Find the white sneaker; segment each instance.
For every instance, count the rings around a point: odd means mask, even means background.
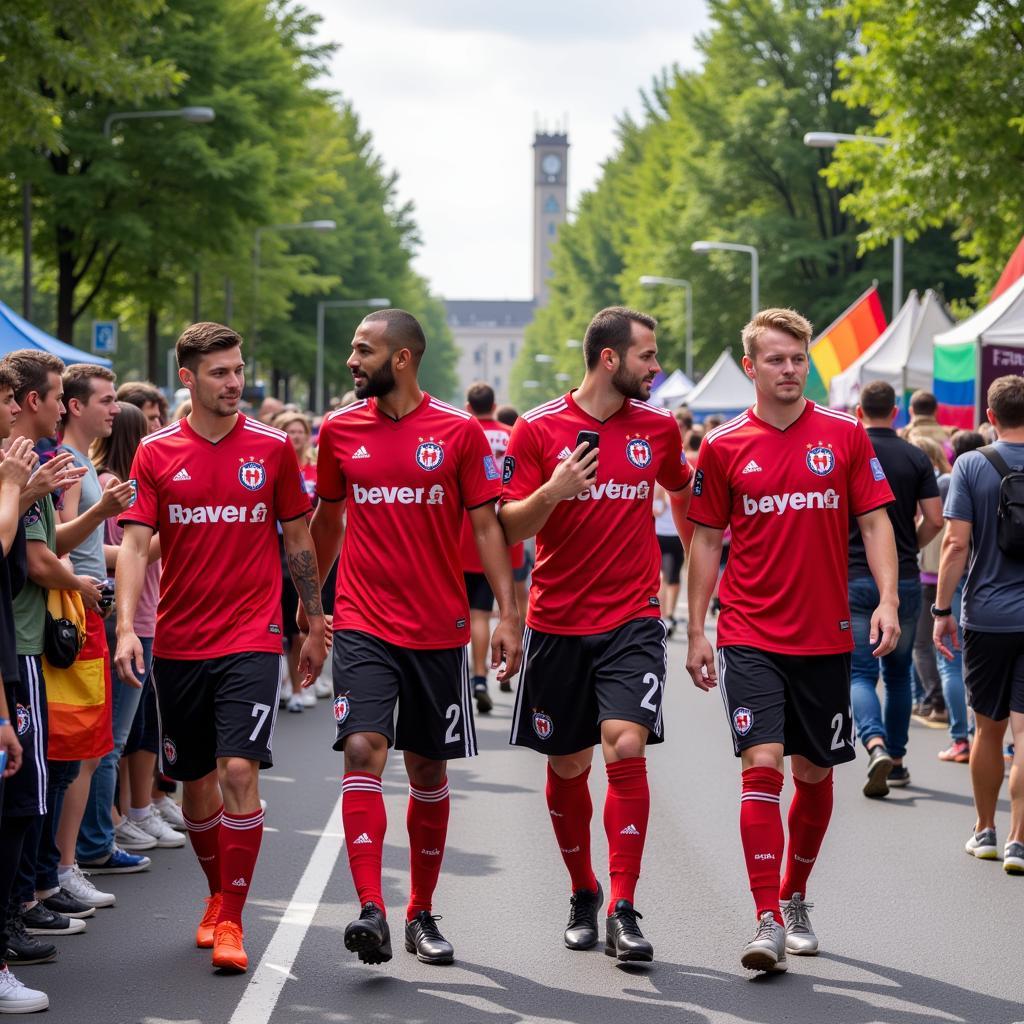
[[[5,966],[0,969],[0,1014],[8,1014],[28,1013],[48,1010],[49,1002],[47,995],[40,991],[28,988],[21,982]]]
[[[298,694],[295,694],[289,698],[287,704],[287,711],[293,713],[299,713],[303,712],[305,705],[302,696]]]
[[[302,689],[301,694],[301,699],[305,708],[311,708],[316,706],[317,702],[317,697],[312,687]]]
[[[187,831],[182,811],[176,801],[168,796],[164,796],[152,802],[152,806],[168,825],[181,832]]]
[[[172,828],[156,811],[151,808],[149,814],[143,819],[130,821],[136,828],[154,839],[158,848],[179,848],[185,845],[186,839],[185,835]]]
[[[316,697],[321,699],[333,697],[333,684],[329,669],[325,668],[324,672],[317,679],[313,685],[312,690]]]
[[[90,906],[97,907],[110,907],[115,904],[116,898],[115,894],[100,892],[88,879],[76,863],[72,868],[59,874],[59,886],[67,891],[77,900]]]
[[[138,851],[152,849],[158,845],[157,840],[146,832],[139,828],[136,823],[126,817],[114,828],[115,844],[128,851]]]
[[[753,939],[745,946],[741,959],[741,965],[748,970],[767,972],[783,972],[787,970],[786,945],[786,929],[776,921],[772,911],[765,911],[759,918],[757,930]]]

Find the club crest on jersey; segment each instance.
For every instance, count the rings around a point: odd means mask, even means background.
[[[626,453],[628,461],[637,468],[644,469],[649,466],[653,458],[651,446],[646,438],[638,437],[627,438]]]
[[[16,704],[16,731],[18,736],[22,736],[28,731],[31,726],[31,715],[29,709],[21,704]]]
[[[177,750],[174,741],[169,737],[165,737],[162,745],[163,755],[166,762],[172,765],[176,763],[177,757]]]
[[[808,446],[806,457],[806,463],[809,470],[817,476],[826,476],[832,472],[835,466],[835,457],[831,447],[820,443],[815,446]]]
[[[444,451],[441,443],[437,442],[432,438],[424,440],[420,438],[420,442],[416,448],[415,457],[417,464],[426,471],[433,471],[440,467],[444,459]]]
[[[335,698],[333,705],[333,710],[336,723],[341,724],[345,722],[349,715],[350,711],[350,703],[348,695],[342,695]]]
[[[735,732],[740,736],[744,736],[751,730],[753,722],[753,713],[748,709],[744,707],[737,707],[732,714],[732,719]]]
[[[502,470],[502,482],[506,485],[511,482],[515,471],[516,461],[514,456],[505,455]]]
[[[258,460],[254,456],[241,461],[238,477],[242,486],[251,491],[259,490],[266,483],[266,472],[262,460]]]
[[[535,734],[542,740],[547,740],[552,736],[554,729],[553,719],[546,713],[535,711],[532,717],[532,724]]]

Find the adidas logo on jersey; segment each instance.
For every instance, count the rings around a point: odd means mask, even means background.
[[[172,479],[175,482],[188,481],[192,480],[186,468],[181,468],[174,476]]]
[[[368,844],[372,844],[372,840],[365,831],[355,840],[353,845]]]
[[[566,445],[559,453],[557,457],[558,461],[562,461],[571,457],[573,452]]]
[[[361,445],[352,455],[352,459],[366,459],[370,457],[370,455],[365,446]]]
[[[759,513],[781,515],[788,509],[796,511],[808,509],[838,509],[840,505],[840,495],[835,489],[830,488],[823,492],[803,492],[769,495],[753,498],[746,494],[742,495],[743,512],[747,516],[753,516]]]
[[[620,834],[623,835],[638,836],[641,834],[634,824],[631,824],[621,830]]]
[[[755,460],[751,459],[747,464],[742,471],[742,474],[745,474],[757,472],[761,472],[762,469]]]
[[[233,886],[238,887],[244,887],[248,884],[244,877],[240,876],[240,877],[235,879],[232,883]]]

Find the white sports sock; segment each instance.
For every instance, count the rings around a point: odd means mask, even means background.
[[[144,820],[152,811],[152,804],[148,804],[142,808],[129,807],[128,816],[131,821],[136,822]]]

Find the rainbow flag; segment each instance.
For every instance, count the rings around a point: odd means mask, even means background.
[[[817,403],[827,405],[829,400],[829,389],[832,378],[845,370],[863,354],[878,338],[887,326],[877,288],[875,284],[864,293],[821,334],[810,345],[810,370],[805,395]]]
[[[934,393],[938,401],[937,420],[944,426],[970,429],[974,428],[977,349],[976,341],[968,341],[959,344],[939,345],[934,346]]]

